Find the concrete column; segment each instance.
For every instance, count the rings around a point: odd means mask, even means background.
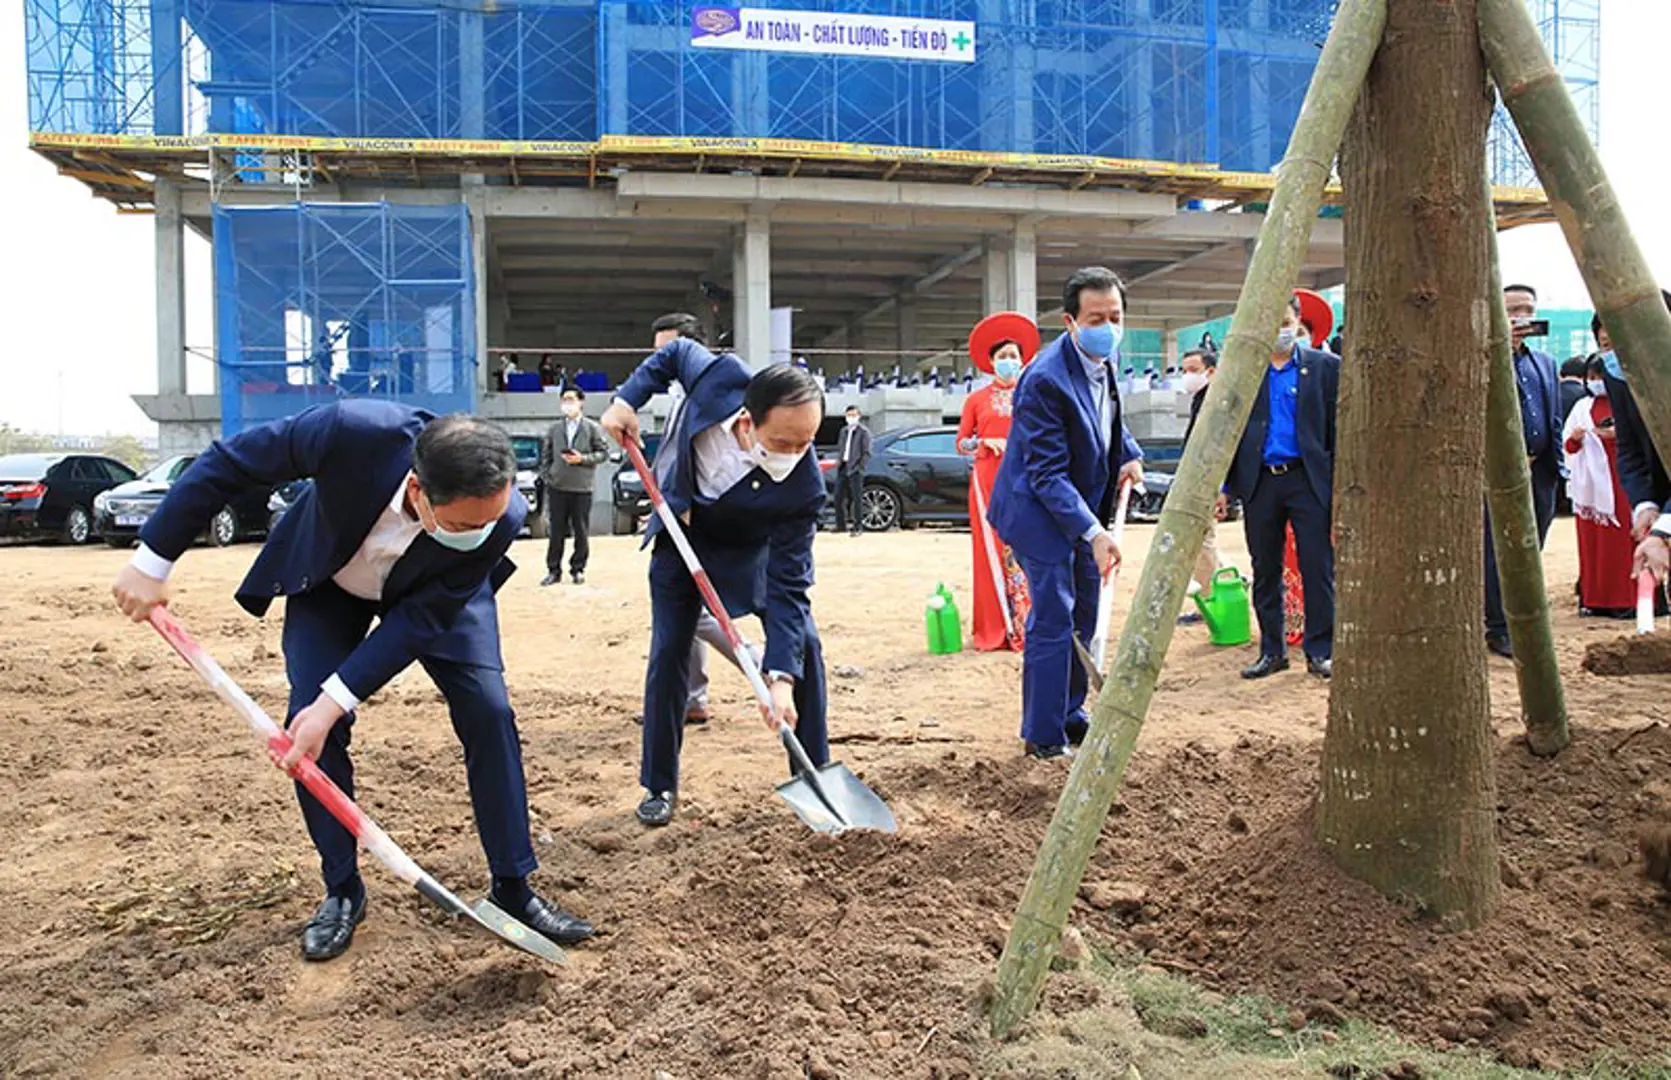
[[[751,210],[742,226],[735,231],[733,257],[733,334],[735,351],[754,368],[759,369],[769,364],[771,337],[771,314],[770,229],[769,219],[763,211]]]
[[[918,337],[918,311],[915,301],[908,297],[901,296],[896,302],[896,349],[903,353],[916,349]],[[897,361],[908,371],[913,368],[916,361],[915,357],[900,356]]]
[[[1009,262],[1009,284],[1010,300],[1014,310],[1035,318],[1039,312],[1037,281],[1037,242],[1035,225],[1028,223],[1018,223],[1013,231]]]
[[[180,189],[174,181],[159,176],[155,181],[156,279],[156,339],[158,395],[187,393],[187,367],[184,335],[186,322],[184,260],[184,221],[181,211]]]
[[[1011,241],[1008,236],[987,238],[983,266],[983,316],[1013,309],[1010,286],[1010,267]]]
[[[1178,331],[1169,326],[1162,333],[1163,369],[1169,367],[1176,368],[1180,361],[1180,345]]]
[[[489,312],[488,299],[487,224],[485,210],[486,187],[481,176],[467,175],[462,178],[461,196],[468,207],[470,224],[471,285],[472,291],[472,325],[466,339],[473,342],[474,378],[474,395],[478,401],[489,391],[491,366],[488,351]]]
[[[864,367],[867,378],[878,370],[875,364],[870,362],[875,359],[861,355],[868,345],[864,324],[860,320],[854,319],[847,324],[845,331],[846,344],[849,351],[849,371],[857,372],[859,368]]]

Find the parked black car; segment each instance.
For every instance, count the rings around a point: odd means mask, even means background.
[[[18,454],[0,457],[0,536],[37,538],[53,536],[71,544],[85,544],[93,535],[93,510],[95,498],[108,489],[135,478],[134,471],[122,463],[104,456],[77,454]]]
[[[93,501],[95,531],[112,547],[127,547],[135,543],[142,527],[159,506],[170,488],[192,464],[196,455],[179,455],[164,460],[136,479],[118,485],[98,495]],[[273,489],[264,487],[250,491],[219,511],[211,520],[203,535],[212,546],[225,547],[243,538],[265,534],[269,525],[268,502]]]
[[[302,479],[288,482],[274,489],[267,500],[268,521],[267,530],[270,534],[284,515],[296,502],[307,487],[312,484],[312,479]]]
[[[909,427],[882,433],[874,438],[871,458],[866,468],[861,503],[861,523],[866,531],[880,531],[927,522],[940,522],[967,525],[972,459],[957,452],[955,426]]]

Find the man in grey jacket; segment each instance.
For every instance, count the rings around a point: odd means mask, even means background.
[[[560,396],[564,418],[552,425],[542,442],[540,476],[544,483],[549,530],[546,573],[542,587],[561,582],[565,543],[572,530],[575,548],[570,563],[570,580],[582,585],[589,556],[589,524],[597,466],[608,459],[608,441],[597,422],[582,415],[584,392],[576,387],[567,387]]]

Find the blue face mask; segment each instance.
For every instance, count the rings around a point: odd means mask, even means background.
[[[1615,351],[1609,350],[1602,354],[1601,358],[1608,374],[1621,381],[1628,381]]]
[[[427,535],[437,543],[451,550],[463,553],[471,552],[481,547],[493,533],[498,522],[490,522],[476,529],[457,531],[445,529],[436,518],[434,528],[424,528]],[[434,520],[433,503],[429,513]],[[424,502],[429,502],[426,494]]]
[[[1105,359],[1114,355],[1123,337],[1123,328],[1120,324],[1106,323],[1095,326],[1082,326],[1075,321],[1077,342],[1081,350],[1094,359]]]
[[[1017,359],[999,359],[994,362],[994,372],[997,378],[1006,383],[1013,382],[1017,379],[1022,369],[1022,362]]]

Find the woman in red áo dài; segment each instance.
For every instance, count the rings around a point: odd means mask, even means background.
[[[1017,560],[987,522],[985,514],[1010,430],[1012,391],[1024,365],[1032,359],[1040,346],[1040,333],[1034,321],[1014,312],[991,315],[976,326],[970,337],[970,357],[976,368],[993,376],[992,382],[969,395],[963,406],[958,436],[958,452],[974,457],[970,484],[969,513],[974,562],[973,647],[978,651],[1021,650],[1030,602],[1027,584]]]

